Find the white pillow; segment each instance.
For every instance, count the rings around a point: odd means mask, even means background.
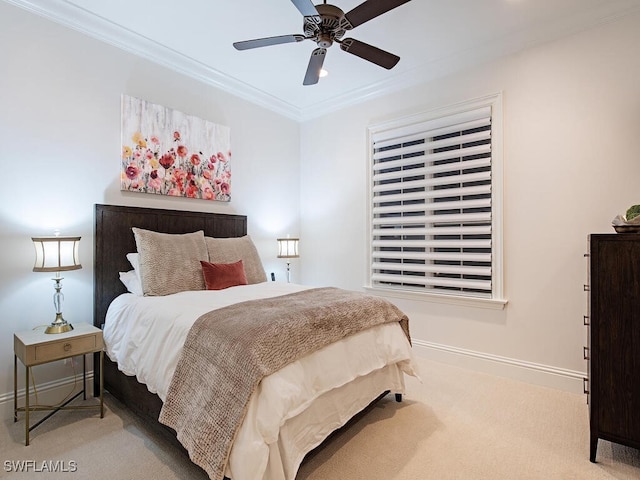
[[[129,292],[135,295],[139,296],[143,296],[143,292],[139,276],[134,270],[126,272],[119,272],[119,277],[121,281],[125,286]]]
[[[139,254],[137,253],[129,253],[125,256],[133,268],[138,274],[139,270]]]
[[[139,255],[136,251],[136,253],[130,253],[126,254],[126,257],[129,262],[133,268],[138,279],[138,282],[141,286],[141,279],[139,261]]]

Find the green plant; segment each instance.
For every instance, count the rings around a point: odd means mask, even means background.
[[[626,221],[630,221],[634,218],[640,215],[640,205],[634,205],[630,207],[629,207],[626,212]]]

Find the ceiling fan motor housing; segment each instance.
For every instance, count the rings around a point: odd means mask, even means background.
[[[327,48],[331,46],[335,40],[340,40],[346,32],[345,28],[341,28],[341,20],[344,16],[344,12],[338,7],[328,4],[319,4],[316,8],[320,16],[320,23],[317,22],[317,17],[305,17],[303,26],[306,37],[315,41],[320,48]]]

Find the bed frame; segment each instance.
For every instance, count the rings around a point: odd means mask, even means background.
[[[247,234],[247,217],[242,215],[183,211],[97,204],[95,208],[94,241],[94,325],[102,329],[109,304],[119,295],[127,291],[119,278],[119,272],[132,270],[125,254],[137,251],[134,237],[131,228],[136,227],[164,233],[180,234],[203,230],[205,235],[220,238],[239,237]],[[142,419],[148,428],[181,450],[184,454],[188,454],[177,438],[174,430],[157,421],[163,402],[157,395],[148,391],[145,385],[138,382],[135,377],[128,376],[119,371],[116,364],[105,355],[103,369],[104,389]],[[354,417],[343,428],[355,421],[363,415],[380,399],[390,392],[386,391],[372,401],[370,405]],[[94,370],[94,395],[99,396],[100,372]],[[402,399],[402,394],[396,394],[395,398],[399,403]],[[97,352],[94,358],[95,365],[100,360]]]
[[[127,291],[119,279],[119,272],[132,270],[125,254],[137,251],[134,237],[131,228],[135,227],[165,233],[180,234],[203,230],[206,236],[223,238],[243,236],[247,234],[247,217],[242,215],[208,213],[97,204],[95,206],[94,229],[94,326],[102,328],[109,304],[119,295]],[[185,451],[172,430],[157,421],[163,403],[158,396],[149,392],[145,385],[141,384],[133,377],[125,375],[118,370],[116,363],[105,356],[103,371],[105,389],[129,409],[144,419],[151,428]],[[94,371],[94,394],[99,392],[100,375],[98,371]],[[99,361],[96,353],[95,362]]]

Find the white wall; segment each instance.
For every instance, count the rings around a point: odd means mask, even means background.
[[[367,126],[499,92],[503,94],[504,132],[504,236],[505,294],[509,301],[503,311],[446,305],[424,301],[394,300],[410,315],[412,332],[418,352],[448,361],[573,390],[582,389],[581,374],[587,371],[582,348],[587,343],[583,319],[588,301],[582,287],[586,280],[586,237],[589,232],[613,232],[609,222],[630,205],[640,203],[640,89],[637,82],[640,77],[640,15],[635,15],[501,60],[303,123],[301,133],[302,157],[301,254],[304,259],[303,282],[315,284],[333,284],[357,290],[366,284],[366,218]]]
[[[0,153],[3,183],[0,193],[0,312],[0,404],[13,396],[13,332],[49,323],[55,316],[52,301],[54,291],[50,274],[32,273],[34,254],[31,235],[52,234],[55,227],[65,234],[82,235],[80,253],[83,269],[66,273],[63,285],[65,318],[72,322],[92,322],[93,204],[100,203],[245,214],[249,217],[249,233],[256,242],[267,272],[275,271],[280,280],[285,278],[285,265],[277,257],[276,238],[286,233],[299,234],[299,125],[295,122],[203,84],[11,6],[0,1]],[[120,96],[124,93],[182,111],[230,127],[232,147],[232,200],[230,204],[120,192],[119,188],[120,164]],[[59,363],[35,368],[37,383],[51,382],[71,374],[70,366]]]
[[[0,154],[4,184],[0,191],[0,307],[3,313],[0,334],[0,403],[12,396],[12,332],[51,322],[53,285],[48,275],[32,273],[33,251],[29,237],[59,228],[64,233],[82,235],[81,254],[84,269],[64,275],[65,315],[71,321],[92,321],[92,246],[93,203],[105,203],[248,214],[249,232],[256,241],[266,268],[284,278],[284,264],[275,257],[275,237],[288,233],[301,236],[301,258],[292,262],[294,282],[359,289],[365,284],[366,254],[366,130],[369,125],[503,91],[505,170],[505,294],[510,303],[501,311],[395,299],[410,317],[417,353],[555,386],[577,388],[586,366],[581,353],[587,337],[581,319],[586,310],[584,254],[588,232],[611,232],[610,220],[640,199],[637,186],[640,175],[640,93],[636,83],[640,75],[640,19],[637,15],[477,68],[300,124],[186,77],[0,2]],[[119,191],[120,96],[123,92],[231,127],[233,158],[233,202],[227,204],[126,193]],[[39,366],[35,376],[40,384],[69,375],[69,365]]]

